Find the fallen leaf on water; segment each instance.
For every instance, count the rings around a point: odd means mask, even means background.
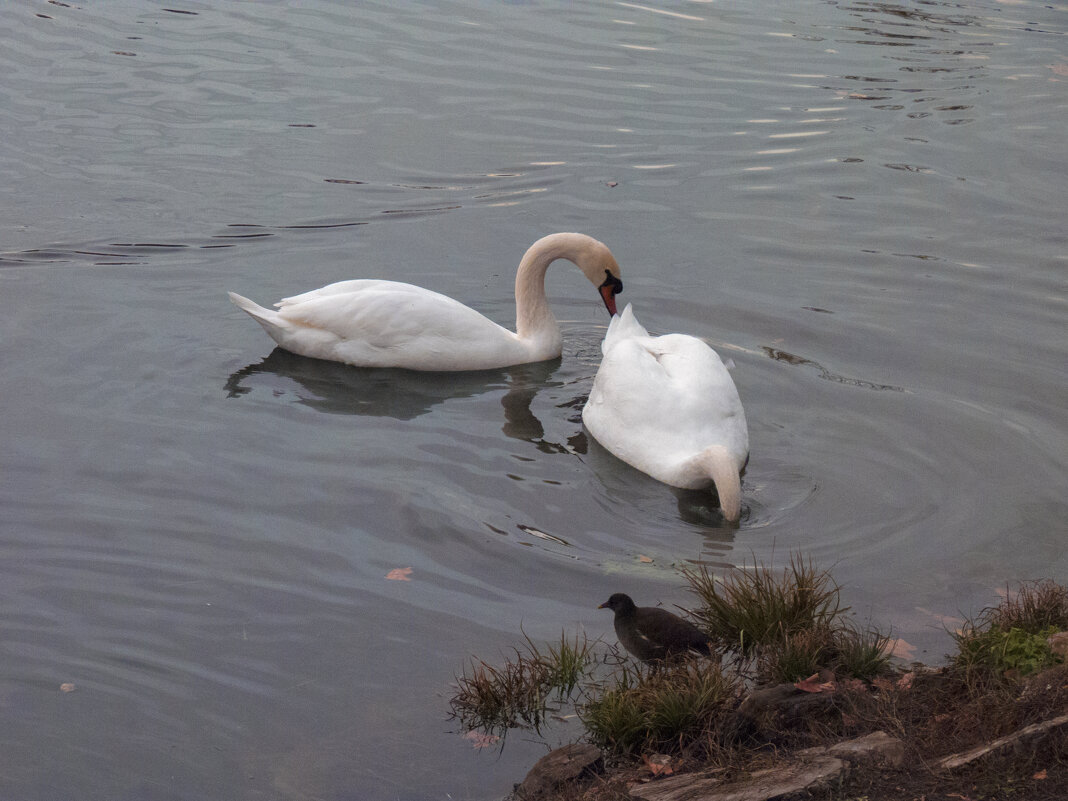
[[[911,660],[915,654],[916,650],[916,646],[911,645],[901,638],[896,638],[889,641],[886,646],[885,653],[891,656],[905,660]]]
[[[643,762],[651,772],[653,776],[665,775],[669,775],[673,773],[673,769],[670,764],[672,760],[670,756],[663,754],[655,754],[651,755],[642,755]]]
[[[956,629],[964,623],[963,619],[957,616],[946,615],[918,606],[914,608],[922,614],[935,620],[944,626]]]
[[[647,556],[643,555],[639,555],[638,560],[641,562],[645,563],[649,563],[653,562],[653,559]]]
[[[1034,774],[1032,777],[1035,780],[1043,780],[1047,779],[1047,769],[1042,769]]]
[[[476,749],[480,749],[494,745],[500,740],[500,736],[474,731],[469,731],[462,736],[472,742],[472,746]]]
[[[61,683],[60,688],[61,692],[68,693],[74,692],[76,688],[74,684],[69,682],[67,683]]]
[[[410,575],[412,572],[412,567],[407,567],[403,568],[396,568],[388,572],[385,577],[387,580],[406,581],[410,581]]]

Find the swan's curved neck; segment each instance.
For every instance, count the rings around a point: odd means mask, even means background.
[[[554,234],[543,238],[534,243],[523,256],[517,271],[515,287],[516,313],[516,333],[522,339],[530,339],[559,336],[558,326],[547,302],[545,291],[545,274],[550,264],[557,259],[563,258],[574,262],[574,255],[579,245],[575,238],[568,234]]]
[[[743,465],[738,464],[728,449],[720,445],[713,445],[696,454],[682,465],[682,470],[688,481],[707,477],[711,477],[716,488],[722,512],[726,519],[733,522],[739,520],[741,505],[741,492],[740,471]]]

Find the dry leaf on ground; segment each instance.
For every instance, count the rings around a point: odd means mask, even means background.
[[[803,680],[794,683],[794,687],[805,692],[814,693],[833,691],[837,688],[834,681],[821,681],[820,673],[815,673]]]
[[[668,755],[662,754],[655,754],[651,755],[642,755],[643,762],[651,772],[653,776],[668,775],[673,774],[673,769],[671,765],[672,758]]]

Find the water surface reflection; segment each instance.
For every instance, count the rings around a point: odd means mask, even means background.
[[[435,407],[450,400],[469,398],[504,389],[501,401],[504,419],[501,430],[509,437],[535,442],[544,442],[544,426],[529,408],[539,389],[551,384],[552,375],[560,365],[560,359],[496,370],[473,372],[427,372],[388,368],[363,368],[296,355],[276,347],[268,356],[231,374],[225,384],[228,398],[240,398],[262,388],[276,397],[295,396],[296,402],[327,414],[380,416],[401,420],[411,420],[428,413]]]

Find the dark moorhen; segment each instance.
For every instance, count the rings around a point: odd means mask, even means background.
[[[637,607],[628,595],[615,592],[608,601],[597,607],[611,609],[614,613],[614,628],[620,642],[627,651],[644,662],[654,662],[692,651],[708,654],[714,653],[712,643],[695,625],[664,609],[653,607]]]

